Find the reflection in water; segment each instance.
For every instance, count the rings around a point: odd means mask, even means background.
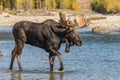
[[[15,71],[11,72],[11,80],[22,80],[21,76],[21,72],[13,72]]]
[[[49,80],[58,80],[56,79],[55,78],[55,74],[57,73],[52,72],[48,74],[50,75]],[[65,73],[61,72],[59,74],[59,80],[63,80],[63,76],[64,74]]]
[[[49,75],[48,80],[63,80],[63,78],[64,72],[52,72],[48,73]],[[25,73],[23,72],[24,73],[17,71],[12,71],[11,74],[11,80],[24,80],[24,79],[28,80],[29,79],[25,78],[24,74],[23,76],[21,75]],[[30,74],[28,70],[27,74],[29,75],[28,77],[30,79],[29,76],[30,76],[31,76],[31,72],[30,70]],[[31,80],[36,80],[36,79],[37,78],[32,78]],[[38,80],[41,78],[39,78],[37,79]],[[45,72],[44,72],[45,74],[47,73]],[[37,72],[36,74],[38,74]],[[42,72],[41,74],[43,74]],[[34,72],[33,71],[33,73],[34,73]],[[40,74],[40,73],[39,72],[39,74]]]

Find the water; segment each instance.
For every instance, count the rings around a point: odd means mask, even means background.
[[[42,49],[28,45],[25,45],[22,54],[22,63],[23,71],[22,73],[18,72],[18,67],[17,62],[15,59],[14,67],[14,71],[9,71],[9,66],[10,62],[11,52],[14,47],[15,44],[14,43],[13,37],[11,31],[13,30],[10,28],[0,28],[0,50],[1,50],[3,54],[4,55],[0,57],[0,80],[120,80],[120,33],[102,34],[97,34],[89,32],[92,30],[86,28],[78,30],[79,34],[81,37],[83,41],[83,45],[81,47],[75,46],[71,47],[69,54],[64,52],[65,44],[62,44],[60,51],[61,52],[63,56],[63,60],[65,71],[63,72],[58,72],[56,71],[59,67],[59,62],[58,58],[56,58],[54,68],[55,72],[51,73],[49,72],[49,68],[48,53],[47,53]]]

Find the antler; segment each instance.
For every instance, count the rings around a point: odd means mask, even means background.
[[[75,21],[75,26],[80,27],[84,27],[86,25],[86,21],[84,17],[85,16],[83,16],[79,14],[77,15],[76,16],[74,23]]]
[[[71,20],[69,20],[69,17],[67,21],[65,15],[66,14],[64,14],[60,12],[59,14],[60,18],[60,23],[68,27],[73,27],[74,26]]]
[[[65,14],[64,14],[60,12],[59,14],[60,18],[60,23],[63,23],[61,24],[66,25],[66,19]]]
[[[67,26],[70,27],[74,27],[74,26],[73,22],[70,20],[70,16],[67,21]]]
[[[78,16],[77,14],[74,21],[74,25],[70,19],[69,21],[69,17],[67,21],[65,15],[65,14],[61,12],[59,13],[60,19],[60,23],[68,27],[86,27],[84,26],[89,25],[87,20],[85,19],[83,15],[78,14]]]

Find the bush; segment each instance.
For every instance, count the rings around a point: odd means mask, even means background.
[[[61,2],[61,5],[62,9],[67,9],[78,10],[78,4],[77,0],[63,0],[65,1]]]
[[[26,10],[31,9],[44,9],[46,7],[48,9],[65,9],[78,10],[78,4],[77,0],[0,0],[0,9],[2,10],[6,9],[13,10],[22,9]]]
[[[48,9],[55,9],[56,7],[56,1],[54,0],[46,0],[46,4]]]
[[[92,9],[98,12],[103,13],[116,13],[120,12],[120,0],[92,0],[91,7]]]
[[[78,10],[78,5],[77,1],[73,1],[72,6],[73,11],[74,10]]]

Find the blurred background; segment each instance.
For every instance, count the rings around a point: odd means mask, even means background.
[[[45,10],[45,12],[51,10],[56,10],[60,9],[64,10],[68,9],[66,10],[71,10],[80,11],[84,9],[85,10],[93,10],[97,12],[104,13],[119,13],[120,11],[120,0],[0,0],[0,12],[2,11],[10,13],[15,14],[25,11],[32,12],[38,12],[36,11],[43,10],[41,11]]]

